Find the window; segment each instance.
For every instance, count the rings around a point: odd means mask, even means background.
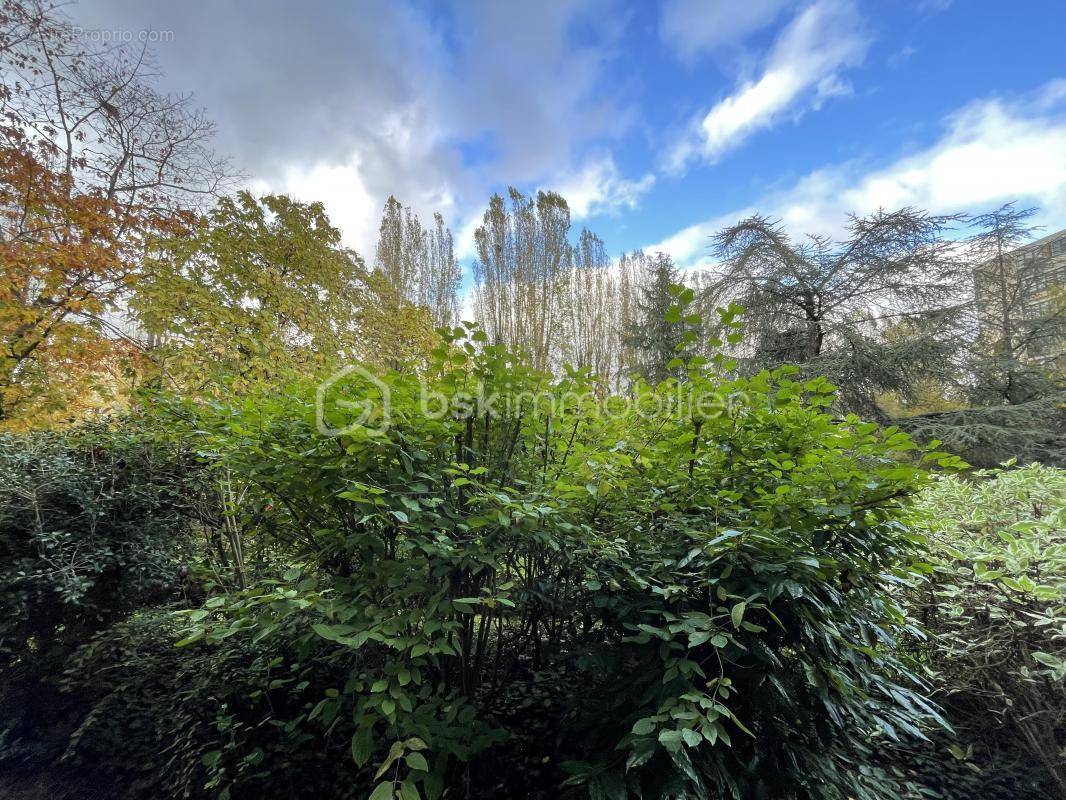
[[[1037,320],[1047,315],[1047,304],[1041,301],[1030,301],[1024,307],[1024,317],[1028,320]]]

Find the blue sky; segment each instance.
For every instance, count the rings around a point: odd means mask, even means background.
[[[218,144],[260,191],[281,191],[324,202],[349,243],[371,259],[381,206],[390,192],[425,215],[442,210],[469,262],[473,230],[490,194],[513,184],[525,190],[555,188],[571,201],[576,231],[584,224],[600,235],[610,251],[663,248],[687,267],[705,262],[707,236],[752,210],[778,217],[794,232],[832,233],[849,213],[914,204],[935,212],[980,211],[1011,199],[1043,207],[1042,224],[1066,228],[1066,3],[908,0],[700,0],[543,2],[342,2],[174,3],[163,0],[86,0],[67,9],[73,21],[90,29],[171,32],[155,49],[166,88],[194,92],[218,125]]]

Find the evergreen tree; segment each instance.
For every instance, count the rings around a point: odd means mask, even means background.
[[[649,261],[648,268],[638,288],[633,319],[626,325],[624,343],[635,351],[635,373],[651,384],[656,384],[670,377],[679,377],[679,370],[671,370],[667,365],[676,358],[689,356],[683,349],[686,323],[677,318],[675,306],[677,302],[677,288],[681,283],[680,273],[669,256],[658,251]]]
[[[1023,257],[1017,250],[1037,235],[1038,229],[1027,224],[1037,209],[1015,209],[1011,203],[996,210],[974,217],[971,224],[978,230],[968,241],[969,260],[973,265],[975,338],[969,355],[973,376],[970,394],[975,405],[1018,405],[1055,392],[1061,379],[1039,357],[1043,343],[1060,343],[1066,332],[1066,311],[1056,294],[1063,286],[1047,286],[1045,303],[1034,303],[1036,276],[1048,272],[1050,255],[1033,249]]]
[[[929,411],[899,421],[901,426],[923,439],[939,439],[977,466],[991,467],[1010,458],[1060,465],[1066,463],[1066,388],[1063,380],[1061,343],[1066,335],[1066,305],[1062,283],[1049,263],[1051,253],[1043,248],[1024,248],[1039,230],[1028,224],[1036,209],[1017,209],[1011,203],[969,220],[976,231],[966,242],[964,263],[972,276],[973,295],[969,306],[960,358],[964,367],[959,392],[968,402],[965,408]]]
[[[745,349],[739,354],[742,367],[755,371],[784,363],[797,364],[805,376],[824,375],[838,387],[840,408],[882,421],[889,419],[882,402],[887,395],[910,400],[929,377],[949,379],[959,371],[956,323],[966,304],[962,287],[969,275],[957,259],[956,246],[943,234],[959,217],[934,216],[907,207],[893,213],[879,211],[866,217],[852,217],[840,241],[818,236],[795,240],[773,221],[756,215],[724,230],[715,239],[715,252],[723,265],[717,278],[706,290],[703,302],[712,308],[735,301],[744,306]]]

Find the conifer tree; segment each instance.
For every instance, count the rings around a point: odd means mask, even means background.
[[[625,331],[624,342],[635,351],[635,374],[654,385],[670,377],[678,377],[678,372],[667,367],[675,358],[687,356],[682,347],[687,324],[671,312],[677,301],[676,291],[670,291],[681,284],[680,274],[669,255],[657,251],[651,258],[643,281],[638,287],[634,304],[635,312]]]
[[[805,376],[824,375],[837,386],[840,410],[852,411],[872,419],[888,420],[881,398],[892,394],[909,400],[927,377],[952,377],[958,370],[957,320],[966,303],[962,287],[969,276],[957,257],[956,245],[944,234],[960,217],[935,216],[908,207],[895,212],[879,211],[864,217],[852,216],[839,241],[822,236],[794,238],[779,223],[755,215],[720,232],[714,240],[714,251],[722,266],[702,299],[711,308],[737,301],[746,309],[743,316],[745,345],[740,360],[742,369],[754,371],[784,363],[797,365]],[[910,335],[887,337],[887,330],[905,328]]]

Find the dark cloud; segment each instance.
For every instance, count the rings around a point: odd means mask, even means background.
[[[166,37],[154,46],[167,90],[193,93],[219,125],[218,145],[244,172],[280,189],[352,179],[351,209],[334,208],[345,201],[341,185],[330,189],[331,211],[339,218],[374,213],[390,192],[428,213],[432,206],[466,218],[484,203],[488,188],[507,183],[541,183],[576,170],[585,146],[621,131],[619,102],[604,89],[604,72],[620,30],[599,23],[597,36],[577,41],[573,30],[586,19],[611,19],[608,0],[535,3],[467,2],[430,10],[399,2],[381,1],[296,3],[275,0],[253,3],[182,3],[171,0],[85,0],[66,9],[72,20],[88,29],[165,31]],[[491,156],[470,164],[463,158],[477,142],[492,142]],[[347,232],[364,249],[371,224]],[[300,178],[318,169],[315,180]]]

